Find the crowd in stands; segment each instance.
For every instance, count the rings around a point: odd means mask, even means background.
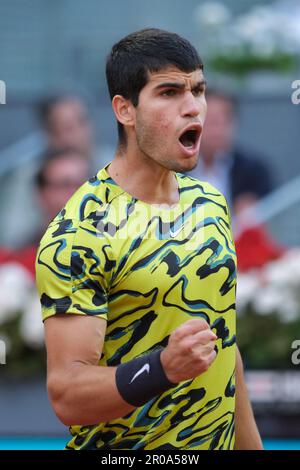
[[[201,153],[198,165],[189,175],[209,182],[224,194],[228,202],[232,216],[238,260],[238,267],[241,272],[262,266],[266,263],[281,256],[285,250],[275,242],[264,226],[252,223],[250,227],[246,225],[241,228],[239,224],[241,214],[272,190],[272,175],[262,156],[254,154],[250,149],[239,148],[235,142],[238,120],[238,104],[234,98],[220,91],[210,89],[207,93],[208,110],[201,145]],[[39,113],[40,121],[46,137],[46,147],[41,159],[41,165],[32,172],[30,184],[34,187],[36,207],[24,208],[23,210],[36,210],[40,215],[39,224],[17,249],[7,246],[0,247],[0,265],[12,261],[18,262],[34,276],[34,268],[35,256],[39,241],[48,224],[55,216],[74,192],[91,176],[108,162],[107,157],[101,156],[95,146],[93,125],[84,101],[75,96],[61,95],[46,101],[40,106]],[[22,233],[17,219],[15,230]]]

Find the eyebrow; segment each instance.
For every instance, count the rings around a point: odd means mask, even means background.
[[[169,88],[184,89],[185,87],[185,83],[171,82],[163,82],[165,83],[158,84],[155,88],[155,90],[158,90],[164,88]],[[206,80],[202,80],[198,82],[192,87],[192,91],[193,90],[200,88],[202,86],[207,84]]]

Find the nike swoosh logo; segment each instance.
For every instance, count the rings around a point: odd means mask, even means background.
[[[173,238],[175,238],[182,230],[184,226],[182,224],[180,228],[175,231],[172,231],[170,228],[170,236]]]
[[[145,371],[149,374],[150,372],[150,365],[147,363],[135,374],[130,382],[130,384],[139,376]]]

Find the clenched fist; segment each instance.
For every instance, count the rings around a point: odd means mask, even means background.
[[[186,380],[192,379],[200,375],[208,369],[216,357],[215,344],[217,337],[212,331],[206,321],[202,319],[191,319],[175,330],[170,336],[167,347],[163,350],[160,357],[162,366],[167,377],[171,382],[176,383]]]

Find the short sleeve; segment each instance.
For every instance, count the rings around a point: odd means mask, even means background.
[[[56,314],[68,314],[91,315],[107,319],[108,309],[108,296],[111,277],[115,264],[113,260],[111,247],[106,238],[90,223],[86,221],[81,222],[69,220],[63,220],[50,225],[41,241],[36,260],[36,278],[41,304],[43,320]]]

